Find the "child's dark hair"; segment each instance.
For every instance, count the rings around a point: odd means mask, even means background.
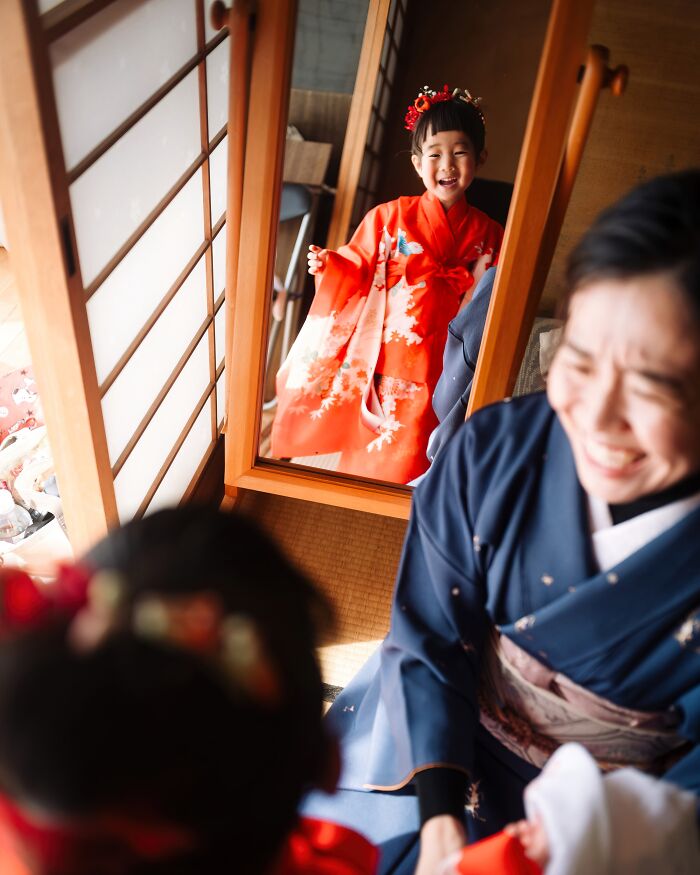
[[[671,274],[700,321],[700,170],[693,169],[655,178],[635,188],[616,203],[601,213],[570,254],[567,269],[567,284],[570,296],[585,285],[605,279],[628,279],[636,276],[667,272]]]
[[[464,132],[474,147],[477,160],[485,147],[485,128],[483,118],[479,110],[474,106],[460,99],[452,99],[435,103],[426,111],[421,114],[412,132],[411,145],[412,154],[420,156],[422,152],[422,147],[427,137],[444,131],[457,130]]]
[[[271,705],[240,695],[224,668],[183,647],[146,638],[127,627],[110,632],[100,644],[83,652],[71,643],[68,620],[33,630],[0,645],[0,790],[9,798],[66,817],[125,812],[155,817],[193,837],[192,849],[158,863],[135,860],[123,870],[130,875],[195,875],[218,872],[260,873],[266,871],[295,822],[300,795],[321,775],[327,750],[321,720],[321,678],[315,655],[320,628],[331,619],[326,603],[256,527],[239,516],[202,508],[188,507],[159,512],[114,531],[86,556],[85,563],[93,569],[113,569],[123,582],[128,605],[147,593],[174,597],[199,593],[216,595],[225,616],[246,616],[255,624],[280,683],[281,696]]]

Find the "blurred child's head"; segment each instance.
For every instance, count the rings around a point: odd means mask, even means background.
[[[219,872],[265,873],[295,822],[298,802],[305,789],[322,779],[329,748],[321,725],[321,679],[315,656],[319,626],[328,618],[328,608],[311,586],[254,526],[237,516],[197,507],[162,511],[112,533],[85,557],[84,567],[91,570],[86,603],[75,616],[46,620],[31,630],[7,637],[0,645],[0,789],[6,822],[18,821],[28,855],[40,859],[35,871],[49,874],[190,875]],[[34,836],[34,817],[59,836]],[[45,850],[53,840],[58,851]]]
[[[447,209],[462,197],[474,178],[477,168],[486,161],[484,117],[476,101],[468,93],[456,89],[452,92],[446,85],[440,93],[424,89],[409,108],[406,118],[406,127],[412,132],[411,139],[412,162],[428,191],[432,192]]]

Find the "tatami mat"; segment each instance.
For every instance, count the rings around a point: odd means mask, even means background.
[[[321,648],[320,656],[325,681],[332,686],[344,686],[380,642],[388,630],[391,596],[406,525],[406,521],[261,493],[247,492],[241,500],[240,509],[254,518],[280,545],[287,554],[328,596],[336,612],[337,625],[330,642]]]

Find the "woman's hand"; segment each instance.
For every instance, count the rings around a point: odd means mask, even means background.
[[[523,847],[526,856],[544,870],[549,862],[549,846],[546,832],[540,818],[535,815],[532,820],[522,820],[508,825],[503,829],[507,834],[518,839]]]
[[[426,821],[421,830],[420,837],[420,852],[415,875],[434,875],[446,858],[463,848],[467,842],[466,832],[463,823],[452,815],[439,815]]]
[[[307,257],[308,263],[308,270],[309,274],[314,275],[322,273],[326,266],[328,253],[328,249],[322,249],[319,247],[314,245],[310,245]]]

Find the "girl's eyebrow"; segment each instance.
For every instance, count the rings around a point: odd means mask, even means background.
[[[423,147],[426,152],[432,149],[441,148],[446,148],[437,143],[432,143]],[[468,146],[467,140],[463,140],[461,141],[457,141],[454,145],[453,143],[453,148],[460,146]]]

